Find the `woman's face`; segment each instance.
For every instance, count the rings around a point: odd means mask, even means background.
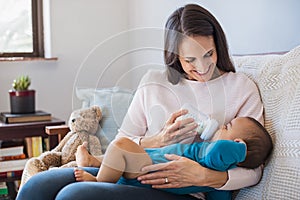
[[[191,80],[197,80],[195,81],[205,82],[212,79],[216,67],[217,59],[217,54],[214,41],[213,36],[196,36],[192,37],[188,37],[184,38],[179,46],[179,59],[183,69],[187,75],[187,78]]]

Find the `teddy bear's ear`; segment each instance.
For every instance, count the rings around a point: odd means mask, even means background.
[[[96,113],[96,115],[99,121],[102,117],[102,112],[99,106],[93,106],[92,108]]]

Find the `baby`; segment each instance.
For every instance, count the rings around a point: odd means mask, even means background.
[[[253,118],[245,117],[240,117],[233,120],[225,126],[222,127],[215,133],[210,142],[203,142],[188,144],[175,144],[159,148],[143,148],[127,138],[120,138],[113,141],[109,146],[105,154],[98,173],[96,177],[81,169],[77,168],[74,171],[75,177],[77,181],[90,181],[109,182],[132,185],[151,188],[151,185],[141,184],[136,178],[141,175],[147,173],[140,170],[145,166],[160,163],[169,162],[164,155],[167,154],[174,154],[192,159],[201,165],[208,168],[220,171],[224,171],[236,167],[255,168],[263,164],[271,153],[273,147],[271,137],[263,126]],[[206,187],[190,186],[190,187],[163,189],[162,190],[178,194],[187,194],[199,192],[219,192],[212,188]],[[221,196],[225,193],[230,191],[222,191]],[[166,185],[170,181],[166,178]],[[229,200],[231,195],[227,194]]]

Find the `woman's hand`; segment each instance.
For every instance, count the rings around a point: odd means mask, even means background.
[[[172,144],[181,142],[182,141],[188,139],[192,140],[188,142],[191,143],[197,133],[194,129],[198,126],[194,121],[194,119],[190,118],[185,119],[176,121],[176,119],[180,116],[187,114],[188,111],[185,109],[183,109],[172,114],[170,118],[167,121],[164,127],[160,133],[153,136],[148,137],[144,138],[140,141],[140,145],[143,147],[161,147]]]
[[[227,172],[220,172],[208,169],[200,165],[196,162],[184,157],[179,156],[172,154],[166,154],[165,157],[171,161],[167,163],[164,163],[147,166],[142,169],[144,171],[157,171],[155,172],[146,174],[137,178],[143,184],[151,184],[153,188],[178,188],[190,186],[207,186],[211,187],[218,188],[224,185],[228,179]]]

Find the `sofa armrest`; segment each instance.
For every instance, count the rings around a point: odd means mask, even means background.
[[[46,126],[45,128],[45,132],[50,136],[52,136],[57,135],[58,137],[58,142],[60,142],[63,137],[70,131],[69,127],[66,125],[60,125],[56,126]]]

